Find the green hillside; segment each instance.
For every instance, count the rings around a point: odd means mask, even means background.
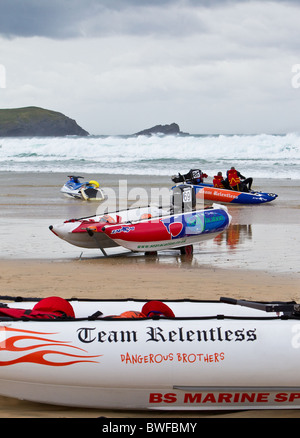
[[[84,130],[73,120],[61,113],[54,111],[32,106],[30,107],[7,109],[0,109],[0,137],[15,136],[54,136],[77,135],[84,136],[88,135],[88,132]]]

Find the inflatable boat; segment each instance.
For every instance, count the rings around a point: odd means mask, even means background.
[[[97,216],[67,220],[63,224],[51,225],[50,230],[57,236],[73,245],[86,248],[99,248],[105,256],[107,248],[120,247],[136,252],[152,253],[162,250],[178,249],[184,254],[193,252],[193,244],[215,237],[230,226],[231,218],[226,207],[214,204],[210,209],[195,210],[190,206],[196,204],[190,197],[185,194],[194,192],[191,187],[179,187],[180,198],[183,203],[182,209],[178,208],[180,203],[175,203],[169,208],[163,208],[155,206],[139,207]]]
[[[77,199],[89,201],[96,201],[100,202],[104,200],[105,196],[97,181],[92,180],[88,182],[80,182],[81,176],[68,175],[69,180],[64,184],[60,191],[64,196]]]
[[[215,188],[212,184],[204,183],[197,185],[193,185],[195,190],[197,199],[202,199],[217,202],[237,204],[260,204],[270,202],[276,199],[278,195],[273,193],[269,193],[257,191],[241,192],[227,189],[219,188]]]
[[[299,365],[300,343],[300,321],[299,304],[292,302],[255,302],[224,297],[218,301],[168,300],[65,300],[59,297],[50,297],[42,299],[1,297],[0,318],[0,395],[31,401],[76,407],[110,409],[195,410],[270,409],[300,409],[300,378]]]
[[[188,174],[182,175],[183,174],[173,175],[171,178],[174,183],[191,185],[194,189],[196,194],[196,198],[206,201],[211,201],[224,203],[241,204],[260,204],[272,201],[276,199],[278,195],[273,193],[269,193],[251,190],[247,191],[239,191],[223,188],[217,188],[212,184],[208,183],[204,183],[202,175],[208,176],[202,173],[202,171],[198,169],[191,169]]]

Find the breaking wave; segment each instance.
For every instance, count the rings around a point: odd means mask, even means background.
[[[256,135],[208,135],[172,136],[108,136],[37,138],[0,138],[0,171],[57,172],[113,173],[120,174],[147,175],[171,175],[178,172],[185,173],[191,168],[199,168],[211,175],[220,170],[224,172],[233,165],[243,173],[254,177],[271,178],[284,178],[299,179],[300,171],[300,136],[297,132],[283,135],[260,134]]]

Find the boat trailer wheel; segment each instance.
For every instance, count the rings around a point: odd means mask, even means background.
[[[184,247],[181,247],[180,250],[181,255],[192,255],[193,253],[193,245],[188,245]]]

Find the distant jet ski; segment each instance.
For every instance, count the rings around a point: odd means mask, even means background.
[[[104,200],[105,196],[97,181],[92,180],[88,182],[80,182],[79,178],[84,178],[81,176],[77,176],[72,175],[68,176],[69,180],[65,183],[61,189],[61,193],[62,193],[67,197],[90,201],[96,201],[100,202]]]

